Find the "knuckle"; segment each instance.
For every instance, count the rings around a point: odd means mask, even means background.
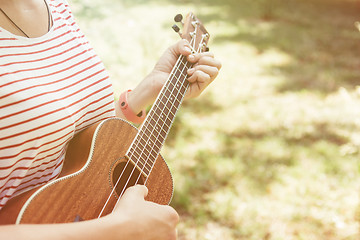
[[[212,57],[210,58],[214,58],[215,57],[213,53],[211,52],[207,52],[207,56]]]
[[[195,78],[193,75],[189,77],[188,76],[187,81],[192,82],[196,81],[195,80],[194,78]]]
[[[179,42],[180,44],[189,45],[189,41],[185,39],[183,39],[179,40]]]
[[[209,74],[202,71],[199,73],[201,74],[201,78],[205,81],[209,81],[211,77],[210,76]]]
[[[217,61],[217,67],[219,71],[222,67],[222,63],[219,61]]]
[[[168,210],[169,218],[173,224],[174,223],[175,225],[179,222],[180,218],[179,214],[177,213],[175,209],[169,206]]]
[[[146,196],[148,192],[148,190],[146,186],[144,185],[138,184],[136,185],[135,185],[131,187],[130,187],[125,191],[132,191],[137,192],[142,195]]]

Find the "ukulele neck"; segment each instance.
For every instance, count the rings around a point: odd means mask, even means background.
[[[184,56],[180,56],[177,61],[169,77],[148,114],[126,154],[126,157],[133,162],[133,163],[145,176],[149,175],[154,165],[155,161],[158,156],[173,123],[176,114],[182,102],[188,88],[189,84],[187,80],[187,70],[193,65],[188,62]]]

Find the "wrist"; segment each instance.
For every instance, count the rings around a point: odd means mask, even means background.
[[[144,120],[146,116],[146,112],[145,109],[138,111],[136,107],[134,111],[134,107],[129,104],[129,100],[128,96],[131,91],[132,90],[128,90],[120,94],[118,103],[121,111],[124,116],[127,120],[136,124],[141,124]]]
[[[153,104],[159,93],[163,85],[164,84],[157,81],[156,74],[152,72],[141,81],[139,85],[128,94],[128,98],[129,106],[136,112],[138,112],[147,107]]]
[[[116,236],[116,239],[122,240],[123,238],[124,240],[131,239],[139,239],[138,234],[139,230],[141,230],[136,226],[138,226],[133,220],[125,215],[127,214],[116,214],[112,213],[108,215],[99,219],[100,220],[98,223],[100,226],[100,228],[106,236],[100,239],[109,239],[109,240]]]

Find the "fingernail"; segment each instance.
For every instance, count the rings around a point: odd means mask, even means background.
[[[191,69],[188,69],[187,73],[191,75],[192,74],[196,71],[195,70],[194,68],[189,68]]]
[[[188,59],[191,61],[195,60],[195,56],[194,55],[190,55],[189,54]]]
[[[191,53],[191,49],[187,46],[184,47],[186,51]]]

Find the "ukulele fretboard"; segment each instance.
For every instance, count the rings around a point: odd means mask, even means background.
[[[144,122],[126,154],[127,158],[132,161],[135,166],[146,176],[148,176],[157,158],[173,123],[176,114],[182,102],[188,88],[189,82],[186,80],[187,76],[187,70],[191,67],[191,63],[188,62],[184,56],[180,56],[168,79],[157,98]]]

